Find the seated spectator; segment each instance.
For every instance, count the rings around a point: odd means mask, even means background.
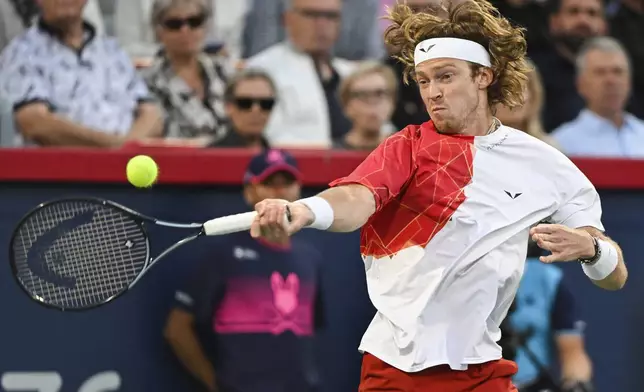
[[[644,158],[644,121],[626,112],[625,108],[631,87],[631,70],[628,57],[622,45],[613,38],[603,37],[590,40],[580,53],[577,62],[577,83],[580,94],[586,102],[586,107],[574,121],[565,124],[555,130],[553,136],[567,155],[605,157]]]
[[[150,28],[149,20],[155,0],[115,0],[115,33],[120,42],[131,57],[140,65],[146,66],[150,59],[156,55],[160,48],[154,28]],[[225,48],[226,53],[235,59],[240,58],[242,49],[242,33],[249,0],[206,0],[208,9],[212,12],[207,16],[212,22],[207,25],[205,46],[214,45]],[[167,0],[160,5],[161,8],[168,8],[173,1]]]
[[[379,27],[380,0],[341,0],[342,6],[339,36],[333,50],[335,56],[351,60],[380,59],[384,54],[384,48],[383,37]],[[243,35],[244,41],[244,58],[251,57],[276,44],[285,40],[287,35],[282,21],[290,0],[248,0],[251,4],[247,16]]]
[[[529,74],[529,78],[526,90],[524,94],[524,105],[511,110],[501,103],[497,105],[496,117],[505,125],[525,132],[557,148],[559,147],[552,137],[544,132],[540,116],[543,109],[544,101],[543,87],[539,71],[532,63],[533,71]]]
[[[575,78],[575,59],[585,41],[591,38],[604,35],[608,29],[602,0],[551,0],[550,7],[549,31],[552,41],[551,47],[545,50],[532,53],[531,57],[539,69],[544,72],[543,77],[545,93],[545,105],[543,116],[545,131],[550,132],[559,125],[576,117],[583,108],[584,104],[578,93],[574,82]]]
[[[77,146],[116,147],[128,140],[154,137],[162,134],[161,117],[157,106],[150,102],[150,95],[144,82],[138,75],[129,58],[112,39],[97,36],[94,26],[83,21],[82,14],[85,0],[66,1],[62,6],[59,0],[40,0],[42,14],[37,24],[12,41],[0,57],[0,85],[3,95],[12,103],[18,129],[29,142],[49,146]]]
[[[624,46],[631,60],[632,64],[631,68],[633,73],[633,90],[627,109],[634,115],[640,118],[644,118],[644,45],[641,44],[644,37],[644,1],[640,0],[620,0],[613,2],[615,7],[609,18],[611,36],[619,40]]]
[[[40,9],[37,0],[0,0],[0,51],[6,47],[12,39],[21,34],[27,29],[32,26],[37,19],[40,13]],[[97,35],[103,35],[105,31],[103,18],[98,0],[87,0],[87,4],[84,9],[83,17],[95,27]]]
[[[392,70],[384,64],[367,62],[362,65],[342,82],[340,89],[340,95],[345,113],[352,123],[352,128],[346,135],[334,140],[334,148],[371,151],[377,147],[384,138],[394,131],[390,121],[394,106],[397,89],[397,79]]]
[[[226,104],[226,109],[231,127],[227,131],[226,136],[211,145],[211,147],[228,147],[237,148],[241,147],[256,148],[268,148],[268,143],[263,135],[264,130],[276,101],[276,90],[273,82],[268,74],[260,70],[246,69],[236,74],[228,83],[224,96]]]
[[[285,15],[285,22],[288,40],[270,47],[247,61],[247,66],[261,68],[268,72],[276,83],[279,99],[269,122],[265,135],[272,146],[330,147],[332,139],[341,137],[350,129],[350,123],[343,114],[338,95],[338,90],[342,78],[354,68],[349,61],[332,57],[332,49],[337,39],[339,30],[342,4],[341,0],[291,0]]]
[[[223,57],[206,55],[202,50],[206,32],[206,26],[211,15],[210,3],[206,0],[155,0],[152,12],[152,21],[163,50],[155,59],[152,65],[143,71],[144,76],[150,90],[159,100],[165,111],[165,136],[171,139],[194,139],[196,145],[203,146],[221,139],[225,135],[227,118],[224,106],[224,91],[228,76],[232,71]]]

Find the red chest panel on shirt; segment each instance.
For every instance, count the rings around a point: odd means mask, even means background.
[[[390,172],[383,174],[376,171],[372,174],[366,170],[370,165],[369,160],[381,166],[385,162],[384,171],[401,170],[400,176],[408,176],[398,193],[389,188],[389,192],[394,194],[388,198],[383,196],[380,208],[363,227],[361,237],[361,254],[369,256],[380,257],[392,255],[408,247],[417,245],[424,246],[443,228],[454,212],[465,200],[464,187],[471,181],[474,153],[472,137],[458,137],[442,135],[435,132],[430,121],[419,127],[409,127],[402,131],[408,133],[407,145],[396,148],[389,146],[380,152],[386,157],[369,157],[353,174],[337,183],[359,183],[371,188],[377,192],[384,182],[392,182],[396,175]],[[411,154],[409,173],[404,173],[403,165],[388,164],[394,154],[402,155]]]

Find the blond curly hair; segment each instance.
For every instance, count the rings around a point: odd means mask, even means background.
[[[414,77],[414,52],[417,44],[429,38],[451,37],[470,40],[478,43],[488,50],[492,62],[493,81],[487,91],[488,103],[491,108],[500,103],[512,108],[522,105],[524,100],[523,93],[531,69],[528,65],[525,58],[527,46],[524,34],[524,29],[512,26],[508,20],[502,17],[496,8],[486,0],[467,0],[454,4],[430,6],[423,11],[415,13],[410,7],[404,4],[398,4],[389,10],[386,18],[392,22],[385,32],[385,40],[387,44],[398,49],[398,53],[394,56],[406,66],[404,80],[407,84],[409,77]],[[472,63],[473,72],[477,72],[483,67]]]

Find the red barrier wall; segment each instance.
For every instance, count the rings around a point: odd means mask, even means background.
[[[145,148],[112,150],[64,149],[45,148],[41,149],[0,149],[0,181],[6,182],[15,181],[78,182],[93,183],[125,183],[125,167],[128,159],[137,154],[146,154],[151,156],[160,164],[160,184],[222,184],[231,185],[240,184],[246,165],[253,153],[247,150],[190,149],[182,148]],[[644,189],[644,160],[598,159],[572,159],[598,188],[611,189]],[[305,179],[305,185],[314,186],[324,186],[336,178],[347,174],[358,165],[366,154],[343,151],[298,150],[292,152],[298,160]],[[502,168],[498,170],[502,176]]]

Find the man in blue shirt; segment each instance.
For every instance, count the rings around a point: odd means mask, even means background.
[[[508,321],[511,329],[518,337],[511,348],[516,354],[514,359],[519,369],[513,380],[521,392],[540,392],[544,391],[555,392],[590,392],[591,362],[584,348],[583,333],[584,324],[580,317],[572,294],[567,287],[562,272],[557,266],[540,262],[538,258],[540,251],[536,246],[529,253],[524,272]],[[561,382],[553,380],[549,372],[556,350],[561,368]]]
[[[624,158],[644,158],[644,121],[625,111],[628,98],[631,93],[632,72],[628,57],[622,45],[615,39],[608,37],[600,37],[588,41],[582,49],[577,60],[577,84],[579,92],[586,104],[586,108],[572,121],[563,124],[553,131],[552,136],[565,154],[571,156],[582,156]]]
[[[176,303],[168,318],[165,334],[174,352],[187,369],[211,391],[226,392],[305,392],[317,391],[317,374],[312,347],[313,335],[322,322],[319,279],[320,255],[317,250],[295,237],[276,238],[272,243],[252,238],[247,231],[226,236],[224,244],[212,250],[204,261],[194,280],[175,293]],[[254,157],[250,163],[244,179],[244,197],[251,206],[266,198],[278,198],[293,201],[300,197],[300,173],[293,157],[283,151],[269,150]]]

